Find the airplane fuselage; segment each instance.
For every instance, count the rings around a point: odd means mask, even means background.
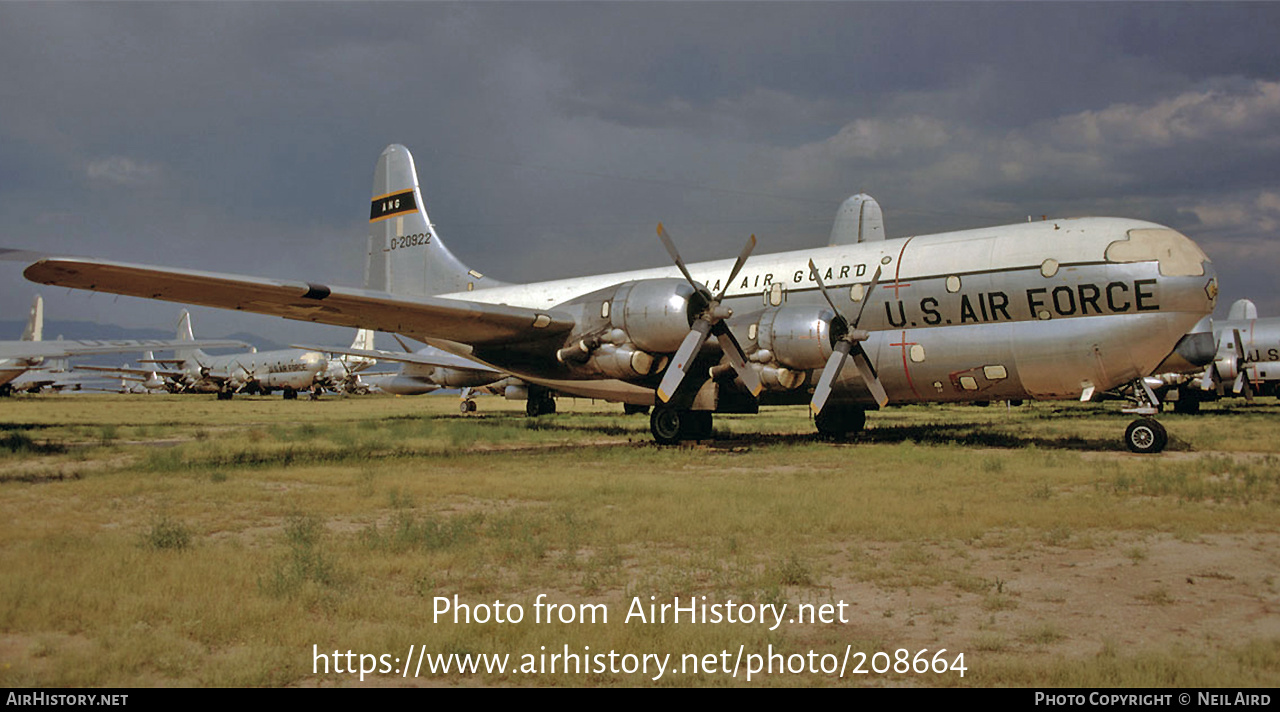
[[[827,308],[807,263],[812,259],[843,312],[856,313],[866,304],[861,327],[872,333],[864,345],[893,403],[1019,398],[1058,399],[1078,397],[1086,388],[1109,389],[1150,373],[1195,323],[1212,311],[1217,291],[1211,265],[1193,242],[1172,230],[1149,222],[1110,218],[1085,218],[1020,224],[752,257],[728,288],[724,302],[735,314],[727,321],[748,354],[759,353],[758,319],[769,309]],[[675,268],[661,268],[441,295],[448,298],[542,309],[559,308],[599,292],[602,298],[583,308],[608,314],[611,288],[626,282],[679,278]],[[518,349],[462,349],[496,367],[561,390],[602,397],[613,388],[603,383],[569,382],[575,375],[567,364],[523,358]],[[800,402],[817,377],[811,367],[789,388],[765,389],[761,402]],[[693,277],[716,293],[731,270],[731,259],[688,266]],[[844,400],[865,401],[870,397],[854,370],[842,372],[838,390]],[[652,397],[621,381],[615,391],[625,400],[651,403]],[[825,325],[816,320],[809,336],[816,351],[827,337]],[[878,266],[883,273],[874,289],[867,289]]]
[[[189,357],[182,365],[182,370],[186,372],[190,390],[201,392],[215,392],[223,389],[223,383],[228,381],[234,389],[251,383],[262,389],[279,389],[304,390],[312,388],[317,376],[327,368],[327,361],[321,353],[295,349],[216,356],[203,355],[198,359]]]

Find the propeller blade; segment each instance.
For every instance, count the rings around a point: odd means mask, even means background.
[[[855,348],[852,354],[853,360],[866,386],[879,406],[883,408],[888,402],[888,396],[865,352],[859,343]]]
[[[711,330],[717,337],[723,351],[745,386],[753,397],[757,397],[762,389],[762,385],[757,374],[746,361],[745,354],[729,327],[724,322],[720,322]]]
[[[878,266],[867,289],[864,293],[861,305],[857,315],[851,324],[851,329],[857,329],[864,311],[870,300],[870,296],[877,285],[882,273],[882,267]]]
[[[744,265],[756,245],[756,236],[750,235],[742,251],[736,261],[729,276],[726,280],[722,289],[716,299],[717,302],[722,301],[728,289]]]
[[[1216,374],[1216,363],[1210,363],[1205,369],[1204,373],[1201,379],[1200,386],[1202,391],[1208,391],[1212,389]]]
[[[821,293],[836,314],[840,316],[840,311],[836,306],[829,294],[826,286],[816,265],[812,259],[809,259],[809,267],[811,272],[815,277]]]
[[[840,371],[852,347],[852,343],[847,341],[840,341],[835,346],[832,353],[824,367],[822,374],[816,386],[811,403],[811,412],[815,415],[821,412],[830,394],[832,385]]]
[[[659,223],[657,227],[657,234],[674,262],[689,283],[697,289],[697,284],[687,269],[673,241],[665,229],[662,223]]]
[[[1244,349],[1239,329],[1232,329],[1236,355],[1236,365],[1237,377],[1233,389],[1235,393],[1244,393],[1247,402],[1253,403],[1253,394],[1250,380],[1247,375],[1247,356]]]
[[[668,402],[682,382],[687,372],[688,364],[694,360],[705,342],[711,329],[711,323],[703,319],[697,319],[674,356],[658,388],[657,395],[662,402]]]

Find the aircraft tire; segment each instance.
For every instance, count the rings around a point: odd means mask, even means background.
[[[681,440],[683,422],[690,411],[683,411],[667,406],[657,406],[650,412],[650,424],[651,432],[656,442],[660,445],[677,445]]]
[[[848,406],[842,407],[830,404],[814,417],[815,425],[820,435],[829,438],[842,439],[853,433],[861,432],[865,426],[865,409],[857,406]]]
[[[223,390],[217,392],[217,400],[231,400],[233,395],[231,391]]]
[[[554,398],[548,393],[544,392],[540,392],[536,393],[531,391],[526,402],[526,415],[529,417],[537,417],[543,415],[550,415],[556,413],[556,406]]]
[[[297,391],[291,388],[285,388],[282,393],[282,398],[285,400],[293,400],[297,399]]]
[[[1139,418],[1132,422],[1125,431],[1125,444],[1130,451],[1141,454],[1153,454],[1162,452],[1167,443],[1167,433],[1165,429],[1158,421],[1148,418]]]

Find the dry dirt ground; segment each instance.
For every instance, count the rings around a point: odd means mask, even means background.
[[[952,565],[994,586],[981,590],[963,590],[950,583],[888,588],[839,574],[848,554],[833,555],[829,599],[850,601],[850,626],[863,636],[910,649],[943,647],[972,654],[1045,650],[1071,657],[1099,654],[1107,645],[1120,652],[1141,649],[1169,650],[1176,644],[1194,649],[1230,647],[1248,639],[1280,637],[1280,596],[1275,573],[1280,570],[1279,535],[1204,535],[1184,542],[1167,535],[1121,538],[1108,545],[1083,550],[1042,544],[1012,553],[1005,547],[976,548],[962,554],[945,547],[914,547],[907,558],[927,557],[938,565]],[[863,543],[861,555],[888,562],[902,559],[904,545]]]

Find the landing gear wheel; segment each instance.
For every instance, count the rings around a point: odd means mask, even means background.
[[[548,393],[535,393],[531,392],[526,403],[526,415],[529,417],[537,417],[541,415],[548,415],[555,414],[556,410],[556,404],[554,398]]]
[[[477,411],[477,406],[475,402],[470,400],[460,402],[460,412],[465,414],[466,413],[471,413]]]
[[[692,411],[663,406],[652,408],[650,415],[650,428],[656,442],[661,445],[673,445],[688,440],[705,440],[711,437],[713,430],[713,413],[709,411]]]
[[[684,417],[690,411],[681,411],[671,407],[659,406],[653,409],[650,414],[650,424],[651,432],[656,442],[660,445],[674,445],[680,443],[681,428]]]
[[[1139,418],[1131,423],[1126,430],[1125,437],[1125,444],[1130,451],[1141,454],[1154,454],[1163,451],[1167,443],[1167,434],[1165,428],[1158,422],[1149,418]]]
[[[285,400],[293,400],[297,399],[297,391],[291,388],[285,388],[282,393],[282,398]]]
[[[217,400],[231,400],[233,396],[232,392],[228,390],[222,390],[217,392]]]
[[[854,406],[844,406],[828,405],[814,417],[815,426],[821,436],[834,439],[842,439],[853,433],[861,432],[865,426],[865,409]]]

